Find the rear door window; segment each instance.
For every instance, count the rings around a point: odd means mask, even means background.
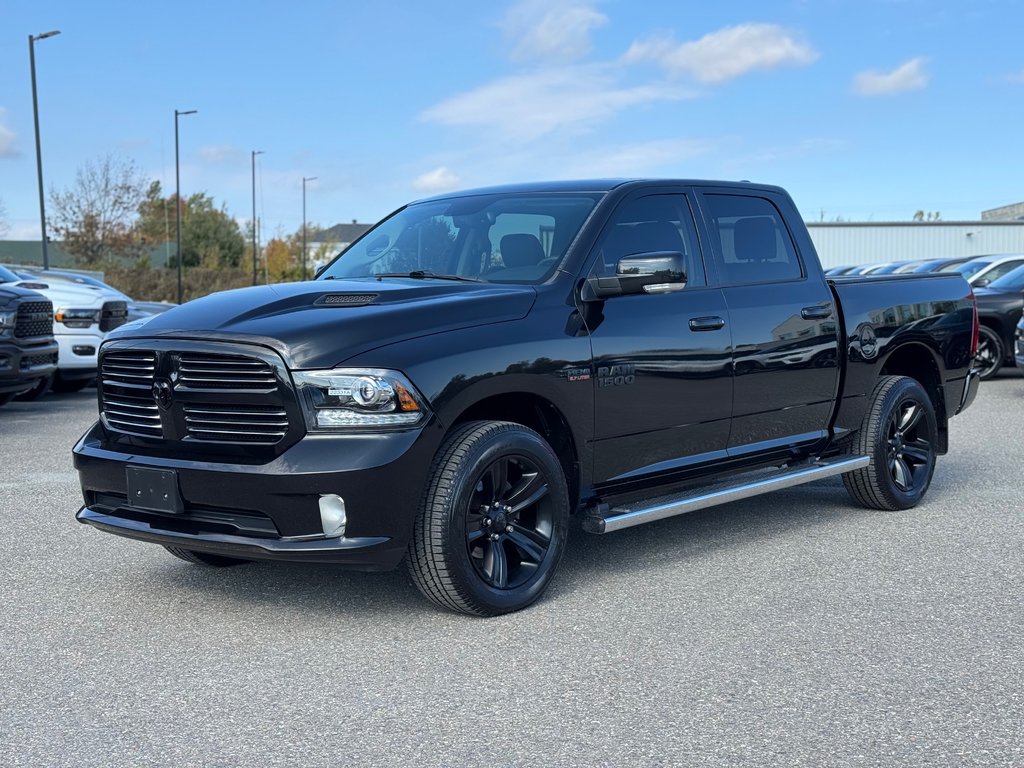
[[[723,284],[742,284],[796,280],[803,277],[803,271],[796,250],[782,216],[774,204],[766,198],[745,195],[705,194],[703,198],[712,240],[716,247]]]

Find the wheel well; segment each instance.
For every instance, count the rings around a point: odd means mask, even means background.
[[[948,436],[948,416],[946,408],[942,377],[934,356],[927,348],[914,344],[907,344],[893,351],[887,359],[881,371],[881,375],[891,375],[906,376],[919,382],[925,390],[935,409],[940,441],[939,452],[945,453]]]
[[[577,500],[579,491],[579,464],[578,453],[569,423],[561,412],[549,401],[539,396],[528,393],[508,393],[490,397],[475,403],[460,414],[451,427],[470,421],[507,421],[520,424],[536,431],[548,442],[560,460],[569,486],[570,500]]]

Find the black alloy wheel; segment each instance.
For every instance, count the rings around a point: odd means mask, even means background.
[[[536,432],[515,422],[477,421],[458,426],[441,446],[433,462],[415,522],[407,559],[411,576],[423,595],[440,607],[476,616],[495,616],[526,608],[544,593],[559,564],[567,539],[569,511],[568,487],[562,463],[549,444]]]
[[[902,376],[883,376],[879,380],[870,398],[868,409],[850,447],[850,454],[869,457],[867,467],[843,474],[843,481],[851,497],[865,507],[890,511],[911,508],[921,501],[929,486],[936,466],[938,430],[934,407],[926,391],[917,380]]]
[[[549,551],[554,523],[554,513],[549,484],[543,471],[532,461],[524,456],[508,455],[498,459],[483,470],[475,484],[466,515],[466,542],[471,562],[482,580],[495,589],[516,589],[529,580],[545,560]]]
[[[924,408],[912,399],[908,399],[893,410],[888,427],[888,438],[887,461],[891,477],[897,488],[905,493],[914,493],[926,481],[929,467],[934,461],[933,446],[926,436],[922,423]]]
[[[993,377],[1001,369],[1005,354],[1005,347],[998,333],[993,329],[984,325],[980,325],[978,335],[978,345],[975,357],[975,367],[980,370],[980,380],[987,380]]]

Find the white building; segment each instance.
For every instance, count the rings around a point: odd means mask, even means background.
[[[807,223],[811,238],[825,269],[841,266],[898,261],[1008,253],[1024,253],[1024,221],[928,221],[922,222],[849,222]]]

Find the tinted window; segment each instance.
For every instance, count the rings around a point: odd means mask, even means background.
[[[791,239],[778,209],[768,199],[748,196],[708,194],[703,197],[707,207],[712,239],[717,241],[723,284],[738,284],[802,278],[802,270]]]
[[[650,195],[625,202],[617,208],[603,233],[599,247],[599,256],[591,274],[602,276],[615,274],[617,262],[625,256],[654,252],[678,252],[683,254],[688,286],[705,286],[704,272],[691,213],[684,195]]]
[[[1019,266],[997,280],[993,281],[988,287],[998,290],[1011,291],[1024,289],[1024,266]]]
[[[992,282],[998,279],[1024,264],[1024,260],[1013,260],[994,267],[983,275],[982,277]]]
[[[410,205],[377,225],[340,255],[321,275],[321,279],[371,276],[379,274],[406,274],[420,270],[441,275],[455,275],[493,282],[538,282],[551,274],[597,202],[596,196],[571,194],[559,195],[524,194],[469,196]]]

